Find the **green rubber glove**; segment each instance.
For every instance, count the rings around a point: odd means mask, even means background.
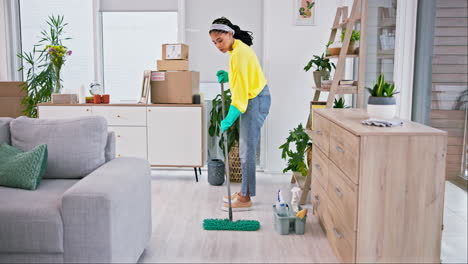
[[[221,83],[225,83],[229,82],[228,74],[227,72],[223,70],[219,70],[216,74],[216,75],[218,78],[218,82]]]
[[[230,128],[231,127],[239,117],[241,114],[241,113],[235,106],[231,105],[229,109],[228,114],[225,119],[224,118],[221,122],[221,132],[223,132]]]

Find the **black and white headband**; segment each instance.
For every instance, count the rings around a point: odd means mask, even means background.
[[[212,24],[210,28],[210,32],[212,30],[219,30],[227,32],[231,32],[234,36],[235,32],[231,27],[230,27],[226,25],[222,24]]]

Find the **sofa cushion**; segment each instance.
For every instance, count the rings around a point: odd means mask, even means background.
[[[31,150],[26,152],[20,150],[5,143],[1,143],[0,146],[0,186],[26,189],[31,190],[35,190],[41,181],[46,169],[47,163],[47,145],[39,145]]]
[[[0,144],[3,143],[11,144],[10,143],[10,128],[9,123],[14,119],[6,117],[2,117],[1,119],[0,117]]]
[[[46,119],[35,119],[24,117],[20,117],[11,121],[10,126],[11,138],[12,146],[16,147],[24,151],[28,151],[38,145],[43,144],[47,144],[48,150],[48,161],[46,173],[43,178],[81,178],[87,175],[105,163],[105,148],[107,140],[107,122],[103,117],[97,116],[75,118],[50,120]]]
[[[0,187],[0,252],[11,253],[19,252],[26,253],[58,253],[63,252],[63,225],[60,211],[61,205],[62,194],[77,182],[77,180],[44,180],[36,191],[30,191],[12,188]]]

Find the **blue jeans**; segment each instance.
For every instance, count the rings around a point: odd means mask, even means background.
[[[243,196],[249,195],[254,197],[256,194],[256,150],[260,139],[261,129],[269,112],[271,101],[269,88],[266,84],[261,93],[254,98],[249,100],[247,110],[240,116],[240,135],[239,152],[241,164],[242,177],[241,192]]]

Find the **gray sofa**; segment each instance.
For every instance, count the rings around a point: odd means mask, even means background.
[[[137,262],[144,250],[151,236],[151,191],[150,166],[146,160],[135,158],[115,158],[115,142],[113,133],[108,133],[106,120],[101,117],[86,117],[73,119],[53,120],[32,119],[21,117],[16,119],[0,118],[0,144],[5,142],[26,151],[39,144],[48,144],[48,167],[41,183],[35,191],[4,187],[0,186],[0,263],[29,262],[58,263]]]

